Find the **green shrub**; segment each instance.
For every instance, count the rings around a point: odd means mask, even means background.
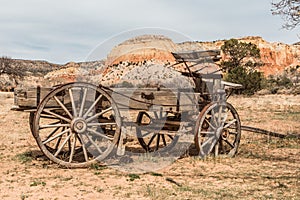
[[[240,94],[242,94],[251,95],[260,90],[264,87],[261,86],[263,85],[264,77],[262,72],[254,71],[248,71],[244,68],[240,66],[233,69],[225,75],[224,79],[227,81],[242,84],[243,86],[243,88],[239,90],[236,90],[235,93]]]
[[[230,82],[242,84],[243,88],[235,92],[239,94],[244,94],[251,95],[262,88],[262,84],[264,80],[263,73],[256,71],[255,68],[260,66],[263,64],[260,58],[260,50],[255,44],[249,43],[241,42],[236,39],[231,39],[224,42],[224,45],[221,46],[221,49],[225,55],[225,59],[221,61],[220,65],[225,75],[224,79]]]
[[[293,84],[291,80],[286,74],[282,74],[284,75],[276,76],[276,77],[271,75],[263,81],[262,87],[269,90],[272,94],[276,94],[280,89],[289,89],[293,87]]]

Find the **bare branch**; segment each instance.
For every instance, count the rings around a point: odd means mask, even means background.
[[[14,62],[14,60],[8,57],[4,56],[3,56],[1,57],[0,58],[0,75],[2,74],[6,74],[12,76],[13,78],[20,77],[24,75],[24,72],[17,63]]]
[[[280,15],[285,22],[282,27],[289,30],[293,29],[299,25],[300,23],[300,1],[298,0],[282,0],[278,2],[272,2],[272,8],[271,10],[273,15]]]

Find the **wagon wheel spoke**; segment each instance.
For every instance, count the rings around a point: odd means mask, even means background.
[[[66,112],[68,116],[72,119],[73,117],[69,111],[61,101],[55,96],[54,97],[55,101],[59,104],[62,109]]]
[[[152,142],[156,136],[156,134],[154,134],[149,141],[147,145],[148,149],[149,148]]]
[[[160,138],[160,134],[157,134],[157,137],[155,150],[157,151],[159,148]]]
[[[82,97],[80,109],[79,113],[79,117],[82,117],[84,106],[86,102],[87,92],[87,88],[84,88],[84,90],[83,97]]]
[[[77,138],[74,133],[73,135],[73,140],[71,148],[70,157],[69,158],[69,162],[72,162],[75,150],[75,149]]]
[[[216,129],[216,127],[212,125],[210,121],[206,118],[205,117],[205,121],[212,129]]]
[[[161,136],[163,141],[164,146],[167,146],[166,139],[165,140],[165,135],[162,134]]]
[[[65,139],[61,145],[56,152],[55,151],[54,157],[57,157],[62,150],[63,148],[70,139],[70,138],[72,135],[73,134],[69,134]]]
[[[94,141],[91,137],[90,135],[89,137],[88,133],[86,136],[91,144],[95,147],[100,154],[104,153],[103,152],[99,147]]]
[[[73,134],[71,130],[70,133],[69,131],[67,135],[69,135],[67,136],[71,135],[68,141],[68,152],[71,152],[71,139]]]
[[[87,125],[88,127],[99,126],[110,125],[111,126],[118,125],[114,122],[109,122],[107,123],[88,123]]]
[[[147,137],[147,136],[152,134],[152,132],[146,132],[146,134],[143,134],[143,137]]]
[[[227,139],[223,139],[223,141],[224,141],[232,148],[234,148],[234,145],[230,143]]]
[[[215,135],[215,132],[209,131],[200,131],[200,134],[203,136],[209,136],[210,137]]]
[[[216,118],[216,114],[213,108],[211,111],[211,115],[213,120],[211,122],[215,124],[217,127],[218,125]]]
[[[213,140],[216,138],[213,137],[209,137],[208,139],[203,142],[201,146],[212,145],[213,144]]]
[[[61,124],[61,120],[60,120],[56,118],[55,117],[56,120],[55,121],[48,124],[46,125],[52,125]],[[41,127],[41,126],[40,125],[40,127]]]
[[[59,124],[56,123],[52,124],[42,125],[41,124],[40,129],[51,128],[55,128],[66,127],[70,127],[70,124]]]
[[[112,110],[112,107],[110,107],[104,110],[99,113],[96,114],[87,119],[86,118],[86,122],[89,122],[93,120],[106,113]]]
[[[45,140],[47,140],[55,134],[60,128],[61,127],[57,127],[51,132],[50,133]]]
[[[224,143],[223,145],[223,140],[222,139],[219,141],[222,153],[225,154],[226,153]]]
[[[200,156],[205,156],[207,154],[211,152],[211,151],[214,147],[217,141],[215,137],[209,137],[208,139],[201,143],[200,152],[198,152],[202,155]]]
[[[70,119],[66,118],[65,117],[58,114],[54,113],[51,111],[47,109],[44,109],[43,112],[44,112],[55,117],[70,123],[72,121]]]
[[[58,150],[59,144],[60,144],[62,139],[62,135],[60,136],[59,136],[57,141],[56,142],[54,149],[56,152]]]
[[[222,111],[222,107],[220,104],[218,112],[218,125],[220,126],[222,123],[222,113],[223,115]]]
[[[57,117],[56,117],[49,115],[44,114],[39,117],[46,119],[50,119],[57,120]]]
[[[70,95],[71,104],[74,118],[75,117],[77,117],[78,116],[76,107],[73,94],[72,89],[71,87],[68,91],[69,91],[69,97]]]
[[[155,119],[159,119],[157,112],[158,111],[155,111],[153,112]]]
[[[231,120],[230,122],[226,123],[227,124],[223,127],[224,129],[228,128],[235,123],[236,123],[237,120],[235,119]]]
[[[93,103],[88,109],[84,115],[83,118],[86,118],[88,115],[92,110],[98,103],[103,96],[104,95],[100,95]]]
[[[98,136],[106,139],[111,141],[114,139],[110,137],[109,137],[104,134],[92,129],[88,128],[87,130],[92,133]]]
[[[70,131],[70,128],[69,128],[65,130],[64,130],[58,134],[52,137],[51,137],[41,143],[46,144],[52,141],[66,133]]]
[[[145,134],[143,131],[142,135],[137,136],[140,138],[148,137],[147,136],[152,134],[152,132],[147,131]]]
[[[220,143],[219,145],[220,141],[219,141],[215,144],[214,149],[214,155],[217,156],[219,155],[219,151]]]
[[[81,141],[83,141],[81,135],[80,134],[76,134],[76,135],[78,138],[81,145],[81,146],[84,156],[86,162],[89,161],[88,155],[85,145],[85,143]]]
[[[168,137],[172,140],[175,138],[171,135],[168,135]]]

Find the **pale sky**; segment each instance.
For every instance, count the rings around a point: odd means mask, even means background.
[[[299,41],[299,27],[291,31],[281,28],[283,21],[280,17],[271,15],[271,0],[174,0],[69,0],[0,0],[0,56],[8,56],[12,58],[44,60],[55,63],[66,63],[70,61],[85,61],[90,52],[100,44],[121,33],[135,29],[154,27],[178,32],[195,41],[210,41],[248,36],[260,36],[270,42],[280,42],[291,44]]]

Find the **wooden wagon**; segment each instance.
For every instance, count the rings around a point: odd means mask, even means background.
[[[180,73],[193,82],[192,87],[183,87],[167,88],[159,86],[150,88],[129,88],[117,87],[113,88],[82,82],[67,83],[49,88],[42,87],[28,88],[15,88],[15,110],[30,112],[29,120],[31,131],[40,149],[50,160],[67,167],[84,167],[96,162],[105,160],[110,156],[121,156],[129,150],[127,138],[132,135],[143,150],[139,153],[149,153],[155,155],[167,154],[180,143],[180,138],[192,135],[200,156],[203,157],[209,154],[233,156],[237,153],[241,135],[241,124],[238,114],[232,105],[225,101],[229,95],[226,89],[241,87],[240,85],[222,81],[222,75],[217,71],[203,72],[207,65],[220,60],[220,51],[216,50],[179,53],[172,53],[176,61],[176,65],[182,65],[186,70]]]

